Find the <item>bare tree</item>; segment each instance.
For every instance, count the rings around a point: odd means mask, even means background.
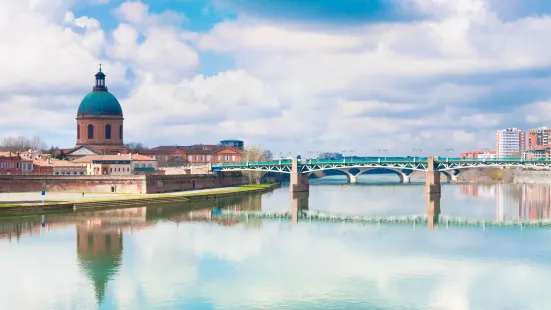
[[[31,139],[29,139],[23,136],[17,137],[7,137],[2,140],[1,148],[7,151],[15,153],[27,151],[31,149],[34,150],[42,150],[47,149],[47,145],[40,138],[36,136]]]
[[[148,150],[149,148],[141,143],[133,142],[131,142],[124,145],[130,152],[135,153],[139,153],[139,152],[144,150]]]
[[[265,156],[265,151],[259,147],[253,147],[251,148],[247,148],[243,150],[242,160],[249,162],[259,162],[263,161],[268,160]],[[260,179],[263,173],[262,171],[244,171],[244,173],[248,178],[250,182],[254,182],[258,184],[260,183]]]

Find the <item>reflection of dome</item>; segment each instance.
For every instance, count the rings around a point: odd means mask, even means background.
[[[103,300],[108,281],[117,273],[122,260],[122,234],[116,233],[112,233],[106,234],[100,231],[88,231],[83,227],[77,227],[77,255],[79,262],[85,273],[93,282],[97,299],[99,304]]]
[[[77,115],[109,115],[122,116],[123,114],[121,106],[117,99],[113,95],[107,91],[93,91],[86,96],[82,101],[79,107]]]

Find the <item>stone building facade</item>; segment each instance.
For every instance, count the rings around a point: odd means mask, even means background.
[[[82,100],[77,113],[77,134],[76,147],[85,146],[93,149],[102,154],[116,154],[124,152],[124,145],[123,141],[124,135],[124,120],[121,106],[116,97],[109,92],[105,82],[106,75],[102,71],[100,65],[100,71],[95,75],[96,79],[96,84],[91,92]]]

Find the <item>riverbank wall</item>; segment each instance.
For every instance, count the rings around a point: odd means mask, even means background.
[[[523,184],[551,184],[551,171],[516,171],[514,175],[514,183]]]
[[[120,176],[83,176],[49,175],[0,175],[0,192],[39,192],[43,190],[51,192],[75,192],[98,193],[116,193],[145,194],[160,193],[212,188],[236,186],[243,185],[248,183],[248,179],[240,173],[222,173],[218,174],[198,175],[142,175]]]
[[[248,185],[240,186],[226,190],[224,189],[195,193],[163,194],[142,195],[126,197],[101,199],[86,201],[47,202],[43,204],[38,202],[34,203],[14,203],[7,205],[0,205],[0,215],[5,216],[28,214],[35,214],[67,212],[82,210],[101,210],[118,208],[129,208],[138,206],[142,206],[162,204],[170,204],[193,203],[208,201],[217,201],[220,199],[261,194],[279,188],[281,184],[262,184],[258,185]]]

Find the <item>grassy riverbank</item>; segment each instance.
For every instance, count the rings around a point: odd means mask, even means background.
[[[12,202],[0,203],[0,214],[18,214],[48,212],[59,212],[80,209],[100,209],[118,207],[132,207],[138,205],[148,205],[166,203],[173,203],[188,202],[206,200],[215,200],[224,197],[236,196],[267,192],[279,187],[279,184],[255,184],[223,189],[215,189],[196,192],[165,193],[161,194],[133,195],[125,195],[64,201],[46,201],[45,203],[37,202]]]

